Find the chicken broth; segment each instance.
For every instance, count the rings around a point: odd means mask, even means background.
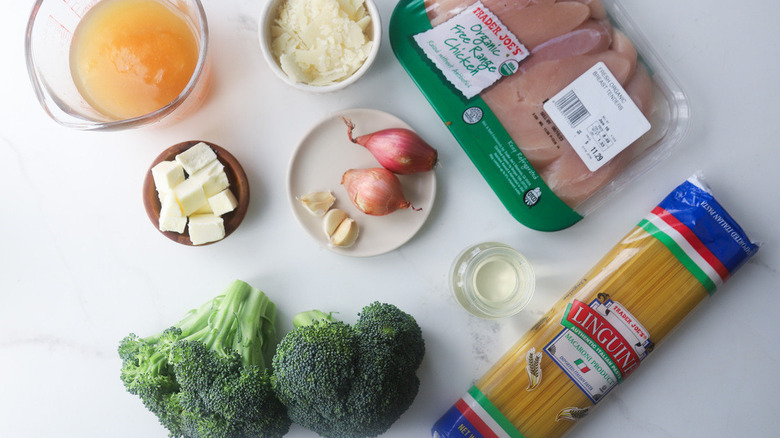
[[[199,43],[190,23],[181,12],[164,2],[157,0],[104,0],[88,11],[76,29],[70,51],[70,68],[76,86],[83,97],[92,107],[112,119],[126,119],[141,116],[160,109],[172,101],[183,91],[190,80],[197,65],[199,53]]]

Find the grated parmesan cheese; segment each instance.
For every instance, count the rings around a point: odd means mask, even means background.
[[[370,31],[371,19],[362,0],[287,0],[280,8],[272,30],[272,43],[271,48],[283,71],[293,80],[311,85],[322,86],[336,83],[352,75],[363,63],[367,58],[373,43],[370,39]]]

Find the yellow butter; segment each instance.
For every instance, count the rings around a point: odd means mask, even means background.
[[[199,214],[190,216],[188,226],[190,239],[193,245],[199,245],[217,241],[223,239],[225,236],[224,222],[222,218],[211,214]]]
[[[217,216],[221,216],[234,210],[238,206],[238,202],[234,195],[230,189],[225,189],[217,194],[208,198],[208,202],[212,213]]]

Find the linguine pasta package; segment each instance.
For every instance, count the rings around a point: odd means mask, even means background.
[[[563,435],[583,418],[619,384],[631,375],[662,340],[701,302],[710,295],[759,249],[713,196],[710,189],[695,175],[679,186],[658,205],[562,298],[433,426],[432,433],[435,438],[478,437],[556,438]]]

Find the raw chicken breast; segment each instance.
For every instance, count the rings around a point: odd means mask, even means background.
[[[624,33],[617,29],[613,29],[612,36],[612,44],[611,49],[619,53],[632,63],[632,68],[629,75],[632,75],[636,64],[638,55],[636,49],[633,44]]]
[[[603,19],[607,18],[607,14],[604,6],[601,0],[559,0],[562,1],[574,1],[585,4],[589,7],[591,17],[598,19]]]
[[[570,207],[575,208],[614,178],[625,166],[625,160],[622,153],[617,156],[594,172],[589,170],[573,148],[569,147],[562,156],[540,171],[540,176],[555,194]]]
[[[608,22],[599,20],[590,19],[572,31],[560,36],[551,39],[535,47],[528,58],[523,61],[520,67],[520,72],[526,71],[531,67],[541,62],[581,55],[599,53],[608,49],[612,43],[612,27]]]
[[[448,20],[476,2],[476,0],[425,0],[426,12],[433,27]],[[524,8],[531,5],[542,4],[552,4],[556,0],[482,0],[484,5],[499,18],[508,10]]]
[[[571,145],[550,119],[540,104],[529,104],[516,101],[513,105],[513,111],[496,113],[507,132],[535,170],[541,169],[560,157],[565,151],[571,149]],[[484,100],[490,107],[497,106],[496,102],[491,100],[491,96],[487,96]]]
[[[641,64],[636,67],[634,74],[631,78],[625,85],[625,89],[631,99],[648,119],[653,110],[653,83],[649,73],[645,67]]]
[[[540,4],[517,9],[511,9],[498,16],[511,32],[530,50],[551,39],[571,31],[579,26],[588,19],[590,12],[586,6],[576,2],[566,2],[562,3]]]

